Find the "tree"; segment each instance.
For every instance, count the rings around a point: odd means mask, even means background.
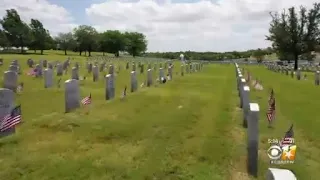
[[[255,58],[256,58],[257,62],[260,63],[263,61],[264,57],[266,54],[266,52],[259,48],[253,52],[252,56]]]
[[[4,31],[0,29],[0,47],[8,47],[10,44],[8,40]]]
[[[294,67],[295,71],[298,67],[298,60],[300,55],[306,54],[310,53],[315,50],[319,37],[320,9],[320,3],[315,3],[313,7],[308,11],[305,7],[301,6],[298,13],[294,7],[289,8],[288,11],[283,11],[280,15],[277,13],[270,13],[272,20],[270,24],[269,33],[267,40],[271,41],[273,49],[276,51],[280,59],[288,59],[286,60],[294,59],[295,64]],[[309,57],[312,58],[312,56]]]
[[[43,51],[46,47],[47,41],[49,40],[48,37],[49,31],[44,28],[42,23],[38,20],[34,19],[31,19],[30,27],[31,29],[32,39],[30,45],[30,47],[36,51],[38,48],[41,52],[42,55],[43,53]]]
[[[91,53],[97,41],[98,34],[96,30],[96,29],[91,26],[85,25],[80,25],[79,27],[74,29],[74,36],[78,45],[79,51],[79,53],[80,57],[83,51],[88,51],[90,57],[91,55]]]
[[[23,48],[29,43],[30,39],[30,29],[27,24],[22,21],[18,13],[15,9],[8,9],[10,10],[6,10],[6,14],[0,22],[0,23],[7,38],[11,45],[18,47],[21,47],[21,53],[23,53]]]
[[[100,41],[101,49],[103,52],[112,53],[117,57],[119,57],[119,51],[121,51],[125,50],[126,40],[124,36],[120,31],[116,30],[109,30],[107,31],[102,33],[100,37],[101,38]]]
[[[64,50],[66,56],[67,54],[67,50],[70,49],[75,46],[75,41],[72,33],[70,32],[68,33],[59,33],[57,37],[55,39],[58,44],[60,48],[60,49]]]
[[[125,33],[126,43],[126,51],[131,55],[134,57],[139,55],[147,50],[147,41],[145,35],[141,33],[135,32],[127,32]],[[178,57],[177,55],[176,57]]]

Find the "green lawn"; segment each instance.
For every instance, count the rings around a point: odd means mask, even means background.
[[[262,83],[265,89],[264,91],[253,91],[251,94],[251,98],[253,102],[258,102],[262,110],[260,122],[260,149],[263,151],[268,148],[267,139],[270,138],[282,138],[292,123],[294,124],[295,139],[297,146],[297,152],[295,164],[291,165],[283,165],[282,167],[293,170],[297,175],[298,179],[318,179],[320,166],[318,159],[320,156],[320,146],[318,142],[320,138],[319,129],[320,125],[319,112],[320,101],[318,100],[320,86],[314,86],[314,76],[310,74],[307,80],[303,80],[299,81],[283,74],[269,71],[265,68],[261,67],[247,66],[245,68],[251,72],[252,76],[262,80]],[[276,120],[274,129],[267,128],[266,112],[268,95],[270,88],[274,88],[277,103]],[[267,168],[268,164],[268,157],[261,153],[260,156],[261,161],[260,164],[261,168]]]
[[[241,111],[237,106],[239,102],[233,65],[206,65],[202,72],[188,74],[183,77],[175,74],[181,70],[177,61],[173,80],[163,85],[139,88],[137,93],[129,93],[125,100],[121,101],[119,97],[125,85],[129,85],[130,77],[130,71],[122,69],[116,78],[116,99],[109,101],[104,101],[104,87],[103,72],[99,82],[92,82],[91,75],[86,81],[82,81],[80,89],[82,98],[92,92],[93,102],[89,114],[85,114],[84,108],[72,113],[64,114],[64,91],[55,87],[51,89],[43,89],[43,79],[36,79],[23,75],[19,77],[19,81],[25,83],[25,88],[22,94],[16,96],[16,104],[21,103],[24,123],[19,126],[15,135],[0,139],[0,179],[11,180],[21,179],[47,180],[51,179],[68,180],[132,179],[139,180],[226,180],[245,180],[250,179],[246,174],[246,133],[241,124]],[[264,175],[268,166],[266,139],[270,137],[282,137],[292,121],[295,123],[295,131],[297,135],[298,152],[297,163],[291,167],[296,171],[299,179],[315,179],[319,165],[315,157],[319,157],[319,146],[315,141],[320,136],[315,134],[320,122],[316,118],[316,110],[320,102],[309,100],[316,95],[318,88],[313,86],[312,82],[300,82],[292,80],[284,75],[272,73],[260,67],[249,67],[253,75],[259,77],[267,87],[273,85],[275,89],[279,109],[276,129],[268,130],[263,110],[261,114],[260,174],[259,179],[264,179]],[[45,59],[53,61],[66,59],[62,52],[44,52],[48,55],[1,55],[5,60],[5,65],[0,68],[1,72],[7,69],[9,61],[17,58],[26,72],[26,60],[31,57],[35,60]],[[260,104],[264,111],[268,94],[267,90],[252,93],[252,99]],[[116,66],[121,65],[125,67],[125,60],[121,58],[113,62]],[[146,75],[139,74],[139,85],[146,79]],[[84,62],[85,58],[74,55],[75,61]],[[83,63],[81,75],[86,75]],[[68,74],[63,77],[64,81],[72,75]],[[154,72],[155,79],[158,72]]]

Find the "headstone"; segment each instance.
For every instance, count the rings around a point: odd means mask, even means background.
[[[296,73],[297,80],[301,80],[301,69],[299,67]]]
[[[170,65],[168,68],[168,72],[170,79],[171,81],[172,79],[173,71],[173,67]]]
[[[161,80],[163,78],[165,78],[164,69],[163,68],[159,68],[159,80]],[[161,83],[162,81],[159,82]]]
[[[80,66],[78,62],[75,62],[75,63],[74,67],[78,69],[79,69]]]
[[[14,93],[12,90],[4,88],[0,88],[0,119],[4,118],[4,116],[8,115],[10,112],[14,107]],[[7,136],[14,133],[15,132],[15,128],[11,128],[3,132],[0,132],[0,138],[3,137]],[[1,122],[1,120],[0,120],[0,124]]]
[[[35,77],[42,77],[43,71],[42,73],[42,68],[38,63],[35,67],[36,71],[36,73]]]
[[[136,71],[136,64],[134,62],[132,65],[132,71]]]
[[[18,73],[18,66],[14,65],[10,65],[8,70],[10,71],[14,71],[14,72]]]
[[[93,73],[93,82],[95,82],[99,80],[99,71],[98,66],[93,66],[93,71],[92,69]]]
[[[184,65],[181,65],[181,76],[184,76]]]
[[[259,105],[256,103],[250,103],[249,108],[248,130],[248,156],[247,154],[248,162],[248,173],[253,176],[256,177],[258,176],[258,156],[259,132],[259,109]]]
[[[144,64],[141,64],[140,67],[140,73],[143,74],[144,72]]]
[[[129,62],[127,62],[126,65],[126,69],[129,69]]]
[[[43,62],[43,67],[46,68],[47,68],[48,64],[48,62],[49,61],[45,60]]]
[[[99,68],[99,71],[102,72],[103,72],[105,67],[105,63],[102,63]]]
[[[44,84],[45,88],[49,88],[53,86],[53,70],[48,68],[44,70]]]
[[[53,69],[53,67],[52,63],[48,62],[47,65],[49,69]]]
[[[72,74],[71,79],[79,80],[79,70],[75,67],[73,67],[72,70]]]
[[[147,85],[149,88],[152,84],[152,69],[148,69],[147,74]]]
[[[35,62],[31,59],[28,59],[27,62],[28,67],[31,68],[33,67],[34,63]]]
[[[316,71],[315,74],[315,85],[317,85],[317,87],[320,83],[320,71]]]
[[[291,78],[295,77],[294,76],[294,72],[293,69],[291,69],[290,74]]]
[[[57,64],[57,76],[62,76],[63,74],[63,68],[61,64]]]
[[[80,97],[79,86],[78,81],[74,79],[70,79],[70,80],[65,81],[65,111],[66,113],[70,112],[75,109],[80,107]]]
[[[109,65],[109,74],[114,75],[114,66],[113,65]]]
[[[241,93],[240,91],[242,102],[241,100],[242,104],[241,106],[243,110],[243,127],[247,128],[248,119],[249,111],[249,104],[250,98],[249,100],[250,87],[248,86],[244,86],[240,89]]]
[[[91,73],[92,72],[93,64],[91,63],[88,64],[88,70],[87,68],[88,73]]]
[[[297,178],[293,172],[287,169],[270,168],[269,167],[266,175],[266,180],[297,180]]]
[[[133,71],[131,73],[131,92],[133,92],[137,91],[138,83],[136,73],[137,72]]]
[[[107,74],[106,77],[106,81],[105,94],[105,98],[106,100],[110,100],[114,98],[115,96],[115,84],[114,75],[112,74]]]
[[[18,84],[18,74],[16,72],[12,71],[5,71],[4,74],[3,84],[3,88],[6,88],[12,90],[13,92],[17,92],[16,91]]]

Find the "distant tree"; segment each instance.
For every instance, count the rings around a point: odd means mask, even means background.
[[[257,62],[260,63],[264,60],[264,58],[267,53],[261,49],[260,48],[256,50],[255,50],[252,55],[255,59],[256,57]]]
[[[0,47],[6,47],[10,46],[10,43],[6,36],[5,32],[4,31],[0,29]]]
[[[31,29],[31,34],[32,36],[30,46],[36,51],[37,49],[41,51],[41,54],[43,54],[43,50],[46,49],[47,42],[49,41],[48,37],[49,35],[49,31],[45,29],[43,25],[40,21],[35,19],[31,19],[30,27]]]
[[[93,26],[84,25],[80,25],[80,26],[74,29],[74,36],[77,43],[78,45],[79,53],[80,57],[83,51],[88,51],[90,57],[91,55],[91,53],[97,43],[98,33],[95,28],[91,27]]]
[[[100,40],[101,50],[104,52],[111,53],[115,55],[117,57],[119,57],[119,51],[124,51],[126,46],[126,41],[125,37],[120,31],[116,30],[110,30],[103,32],[100,36]]]
[[[10,10],[6,10],[6,15],[0,21],[1,26],[2,24],[3,31],[11,45],[18,47],[21,47],[21,53],[23,53],[23,48],[30,43],[30,29],[28,25],[22,21],[18,13],[15,9],[8,9]]]
[[[315,3],[313,7],[308,11],[305,7],[301,6],[298,13],[294,7],[289,8],[288,11],[283,11],[280,15],[277,13],[270,13],[272,20],[270,24],[269,33],[267,40],[271,41],[273,49],[276,51],[280,59],[285,59],[289,60],[293,58],[295,63],[294,67],[295,71],[298,67],[298,60],[300,55],[314,51],[317,44],[317,40],[319,39],[320,8],[320,3]]]
[[[72,33],[70,32],[68,33],[59,33],[57,37],[55,39],[56,43],[59,44],[60,49],[64,51],[65,55],[67,55],[67,50],[70,49],[74,48],[76,45],[76,43]]]
[[[131,55],[134,57],[135,57],[143,53],[147,50],[147,41],[145,35],[141,33],[135,32],[127,32],[125,33],[126,43],[126,51]],[[177,55],[176,57],[178,57]]]

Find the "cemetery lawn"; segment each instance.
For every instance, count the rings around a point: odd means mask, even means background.
[[[122,69],[116,78],[116,99],[108,102],[104,100],[104,81],[101,74],[99,82],[94,83],[89,75],[87,80],[81,82],[80,92],[82,97],[92,94],[93,102],[89,110],[89,114],[85,114],[86,108],[82,108],[72,113],[64,114],[64,90],[56,87],[49,89],[43,89],[43,79],[35,79],[24,74],[19,77],[19,81],[25,83],[24,92],[16,97],[16,104],[21,104],[24,123],[18,126],[16,135],[0,139],[0,178],[8,180],[24,179],[47,180],[51,179],[68,180],[129,179],[144,180],[153,179],[170,180],[179,179],[212,180],[229,179],[233,172],[235,159],[239,154],[237,147],[238,134],[232,132],[238,125],[235,114],[238,101],[236,89],[236,85],[233,65],[209,65],[201,72],[186,75],[182,77],[176,74],[180,69],[178,62],[174,74],[174,80],[163,85],[147,88],[139,88],[137,92],[128,94],[125,100],[121,101],[119,97],[125,85],[129,85],[129,70]],[[25,72],[27,71],[26,60],[32,58],[37,61],[42,59],[63,61],[67,57],[55,54],[47,55],[2,55],[5,65],[0,67],[1,73],[6,69],[10,60],[17,59]],[[83,63],[80,75],[85,75],[84,65],[85,57],[74,57]],[[125,65],[125,61],[120,60],[113,61],[116,65],[120,64]],[[139,84],[145,80],[145,75],[139,75]],[[64,75],[63,80],[68,79],[71,75]]]
[[[268,147],[268,138],[282,138],[292,123],[294,124],[294,136],[297,147],[297,151],[295,164],[280,166],[294,171],[298,179],[319,179],[320,173],[320,164],[319,160],[320,154],[320,143],[319,145],[320,135],[319,131],[320,127],[319,110],[320,105],[319,96],[320,87],[314,85],[314,75],[312,74],[308,75],[308,80],[303,80],[299,81],[283,74],[269,71],[265,67],[245,66],[241,66],[243,67],[251,72],[253,78],[257,78],[262,80],[262,84],[266,90],[262,91],[253,91],[251,94],[251,101],[258,102],[263,113],[260,114],[260,141],[259,148],[264,152]],[[277,105],[275,128],[272,129],[267,128],[267,121],[265,116],[270,88],[274,88]],[[268,158],[265,153],[260,153],[259,155],[260,161],[260,175],[262,180],[264,171],[261,171],[269,166],[268,162]]]

